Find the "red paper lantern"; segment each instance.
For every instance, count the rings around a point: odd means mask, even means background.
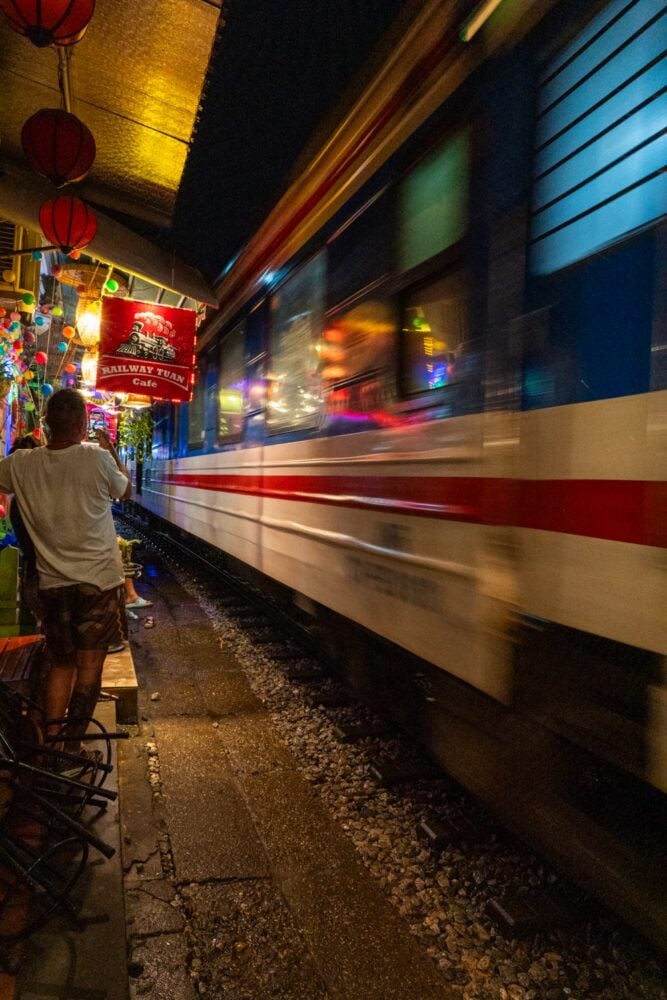
[[[21,134],[21,141],[24,152],[33,170],[44,176],[58,188],[66,183],[81,181],[88,173],[95,159],[96,147],[92,133],[75,115],[60,109],[40,109],[24,123]]]
[[[80,199],[73,196],[61,195],[44,203],[39,210],[39,220],[42,231],[51,244],[60,248],[63,253],[68,254],[75,248],[81,249],[88,245],[96,234],[96,221],[92,210]]]
[[[17,32],[28,37],[31,42],[39,47],[55,44],[63,46],[71,45],[79,41],[83,35],[95,9],[95,0],[0,0],[0,8],[4,13],[11,27]]]

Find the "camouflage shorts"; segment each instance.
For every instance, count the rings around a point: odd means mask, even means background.
[[[87,583],[39,591],[42,610],[42,622],[48,650],[56,662],[69,659],[76,650],[107,650],[108,646],[117,642],[124,631],[124,587],[120,586],[104,591]]]

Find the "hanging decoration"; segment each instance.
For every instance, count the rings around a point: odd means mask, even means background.
[[[96,150],[95,141],[91,132],[77,116],[62,109],[53,108],[39,110],[24,123],[21,134],[21,141],[24,152],[33,170],[46,178],[56,187],[83,180],[91,168],[95,158]]]
[[[81,378],[83,383],[87,385],[94,386],[96,382],[98,363],[98,357],[96,352],[86,351],[81,360]]]
[[[98,389],[115,392],[144,393],[152,398],[188,401],[191,397],[196,319],[196,311],[125,299],[105,297],[102,302],[100,353],[97,381]]]
[[[0,7],[13,30],[27,37],[36,47],[43,47],[55,44],[61,46],[73,45],[82,38],[95,9],[95,0],[0,0]]]
[[[39,213],[40,226],[49,243],[60,248],[62,252],[67,254],[76,248],[82,249],[89,244],[94,237],[97,229],[95,217],[91,209],[79,198],[67,195],[61,195],[44,203],[41,207]]]
[[[77,329],[78,339],[82,345],[88,349],[95,347],[98,343],[100,338],[100,312],[89,308],[80,315],[77,320]]]

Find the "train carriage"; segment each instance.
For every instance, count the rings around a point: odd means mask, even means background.
[[[558,856],[544,798],[563,776],[550,753],[558,745],[571,765],[595,760],[649,789],[667,790],[666,693],[667,399],[665,96],[665,5],[659,0],[618,0],[593,4],[506,1],[471,5],[428,1],[347,114],[222,276],[217,289],[220,305],[199,336],[197,385],[190,405],[158,405],[153,457],[144,470],[142,507],[285,588],[314,613],[334,622],[344,657],[348,621],[389,642],[372,673],[377,698],[390,707],[412,690],[419,707],[398,707],[453,772],[495,804],[493,785],[508,792],[503,811]],[[486,736],[462,749],[473,694]],[[633,918],[620,872],[607,878],[607,895]],[[493,728],[499,719],[520,751],[518,764]],[[401,650],[419,683],[395,677]],[[525,781],[524,803],[507,806],[516,779]],[[523,746],[526,717],[544,734]],[[585,867],[588,845],[581,834],[579,857]],[[664,907],[654,926],[667,927]]]

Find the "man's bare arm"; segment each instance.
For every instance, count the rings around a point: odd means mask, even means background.
[[[97,433],[99,446],[104,450],[108,451],[111,456],[114,460],[120,472],[127,478],[128,482],[125,492],[117,499],[124,500],[131,498],[131,480],[129,472],[121,461],[106,431],[100,428]]]

